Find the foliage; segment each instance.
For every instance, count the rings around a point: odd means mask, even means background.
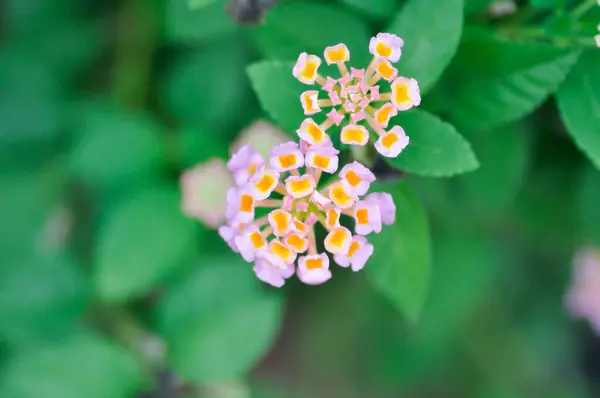
[[[566,317],[563,302],[574,252],[584,246],[600,247],[600,52],[593,43],[600,12],[595,0],[522,0],[505,16],[493,0],[280,0],[234,1],[236,7],[264,7],[264,18],[253,26],[236,22],[228,0],[128,0],[119,2],[20,0],[0,4],[0,221],[0,398],[123,398],[169,396],[262,397],[574,397],[599,396],[577,365],[590,333]],[[423,97],[421,109],[401,113],[391,122],[404,127],[412,142],[397,159],[377,159],[377,189],[393,193],[397,222],[372,239],[376,250],[363,275],[336,268],[331,282],[319,288],[291,284],[280,290],[265,287],[210,227],[181,213],[180,174],[199,163],[227,158],[241,130],[259,119],[269,119],[293,138],[304,117],[298,96],[307,88],[292,77],[291,69],[301,51],[321,55],[324,47],[344,42],[350,48],[352,63],[362,68],[369,63],[368,40],[379,31],[395,33],[405,39],[399,74],[418,79]],[[344,151],[342,160],[357,155],[372,156]],[[587,372],[599,378],[598,367]],[[156,375],[166,371],[170,382]]]

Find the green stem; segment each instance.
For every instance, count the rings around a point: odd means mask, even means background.
[[[537,27],[513,27],[505,29],[499,31],[508,37],[522,39],[534,40],[539,39],[547,40],[553,42],[556,46],[575,45],[586,47],[596,47],[593,37],[564,36],[558,35],[550,35],[546,33],[544,29]]]
[[[525,5],[517,10],[516,12],[504,18],[498,22],[498,26],[506,28],[515,27],[521,25],[526,22],[534,16],[538,12],[535,8],[530,5]]]
[[[585,0],[580,4],[576,7],[575,7],[571,13],[571,18],[574,20],[578,20],[582,17],[590,10],[596,5],[597,0]]]
[[[120,342],[123,346],[127,347],[134,352],[140,361],[146,368],[149,373],[160,367],[164,359],[162,349],[162,341],[147,331],[141,323],[131,314],[124,308],[116,306],[109,306],[102,304],[93,305],[87,315],[87,319],[89,324]]]

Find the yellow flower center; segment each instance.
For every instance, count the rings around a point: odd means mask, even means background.
[[[364,209],[358,209],[356,212],[356,216],[358,223],[362,225],[367,224],[368,224],[368,210],[363,208]]]
[[[352,242],[349,248],[347,256],[350,257],[352,257],[359,248],[360,247],[360,243],[356,241]]]
[[[295,193],[299,193],[303,192],[308,191],[311,189],[311,185],[310,181],[307,177],[306,179],[302,179],[290,182],[290,189]]]
[[[247,171],[249,175],[253,175],[256,171],[257,167],[257,165],[254,161],[249,167],[247,170]]]
[[[322,260],[321,258],[316,258],[318,259],[307,259],[305,262],[305,266],[307,270],[319,269],[323,267]]]
[[[239,210],[243,212],[248,212],[252,211],[254,200],[252,196],[247,194],[242,194],[240,200],[240,205]]]
[[[395,70],[389,63],[385,61],[381,61],[378,65],[377,68],[377,72],[383,77],[387,79],[389,79],[393,74]]]
[[[364,131],[358,128],[349,128],[344,131],[343,141],[347,142],[362,143],[364,139]]]
[[[315,77],[317,68],[317,63],[308,61],[307,63],[306,61],[305,67],[301,74],[303,78],[307,80],[311,80]]]
[[[313,93],[307,93],[303,94],[303,100],[305,104],[306,108],[307,111],[311,113],[316,112],[317,110],[316,106],[315,108],[315,103],[312,99],[311,96],[312,98]]]
[[[265,246],[265,241],[262,235],[258,232],[252,232],[249,237],[255,249],[257,249],[261,248]]]
[[[317,167],[323,169],[327,169],[329,166],[330,162],[330,158],[317,154],[316,153],[313,160],[313,164]]]
[[[272,253],[276,255],[285,260],[285,259],[289,258],[292,254],[291,250],[279,242],[273,242],[272,241],[270,250],[271,249]]]
[[[395,88],[395,99],[397,103],[402,103],[409,102],[410,98],[408,92],[408,85],[403,84],[401,85],[397,85]]]
[[[342,247],[348,236],[347,236],[346,232],[342,229],[337,229],[339,230],[336,230],[331,233],[329,242],[333,245],[337,247]]]
[[[293,166],[297,164],[297,162],[296,155],[292,153],[293,154],[283,155],[278,157],[278,159],[282,168],[288,168]]]
[[[281,231],[285,230],[288,226],[291,218],[289,214],[285,212],[276,210],[272,212],[272,218],[274,222],[276,225],[276,229],[280,231]]]
[[[355,187],[361,182],[361,178],[352,170],[351,170],[346,173],[345,178],[348,182],[351,185]]]
[[[315,142],[319,142],[323,141],[324,133],[320,127],[315,124],[312,123],[307,126],[307,133],[312,137]]]
[[[255,184],[256,188],[263,192],[265,192],[269,190],[275,183],[276,182],[274,177],[270,175],[266,174]]]
[[[286,239],[286,243],[290,246],[291,246],[298,251],[302,250],[304,248],[305,244],[306,241],[302,238],[296,234],[290,234]]]
[[[331,209],[327,212],[326,222],[327,226],[331,228],[336,226],[339,218],[339,217],[338,213],[335,210]]]
[[[388,134],[384,136],[382,140],[382,145],[387,149],[389,149],[399,140],[396,133],[389,133]]]
[[[334,50],[328,50],[327,55],[328,59],[332,62],[341,62],[345,60],[346,58],[346,50],[342,47],[338,48],[340,49]]]
[[[383,43],[384,42],[379,41],[376,46],[375,51],[377,54],[383,57],[388,57],[390,56],[392,52],[392,48]]]
[[[303,222],[296,220],[294,220],[294,225],[300,232],[304,234],[305,233],[308,231],[308,227]]]
[[[331,198],[338,204],[342,205],[346,204],[352,200],[352,198],[346,193],[344,189],[341,185],[337,185],[331,189]]]
[[[384,106],[378,111],[376,115],[376,119],[379,124],[383,125],[389,120],[391,112],[392,112],[392,107],[390,106]]]

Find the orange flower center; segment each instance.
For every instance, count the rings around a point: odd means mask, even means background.
[[[336,226],[338,221],[339,217],[338,213],[334,210],[332,209],[327,212],[327,218],[326,222],[329,227],[333,227]]]
[[[293,154],[283,155],[278,157],[278,159],[282,168],[286,168],[294,166],[297,162],[296,157],[296,155],[292,153]]]
[[[346,56],[346,50],[342,47],[338,48],[340,49],[334,50],[329,50],[327,55],[330,61],[333,62],[340,62],[345,60]]]
[[[331,233],[330,242],[333,245],[338,247],[342,247],[345,240],[346,240],[347,236],[347,235],[343,229],[340,229],[336,230]]]
[[[315,166],[316,167],[324,169],[328,169],[330,162],[330,158],[318,154],[314,156],[313,162]]]
[[[277,210],[272,212],[272,218],[275,224],[276,224],[276,228],[281,231],[286,229],[290,221],[290,216],[286,213]]]
[[[295,193],[299,193],[303,192],[308,191],[311,189],[311,185],[310,181],[307,177],[306,179],[301,179],[296,181],[292,181],[290,182],[290,186],[291,190]]]
[[[323,139],[324,133],[321,128],[320,128],[315,124],[309,124],[307,128],[307,133],[312,137],[315,142],[321,142]]]
[[[305,233],[306,233],[308,229],[306,225],[303,222],[296,220],[294,221],[294,225],[300,232]]]
[[[398,140],[397,134],[393,133],[388,133],[390,134],[385,135],[382,140],[382,144],[385,148],[390,149]]]
[[[351,201],[351,197],[346,193],[343,187],[338,185],[339,186],[333,187],[331,193],[333,198],[337,203],[342,204],[342,205]]]
[[[302,77],[308,80],[312,80],[314,77],[316,73],[317,67],[317,63],[313,62],[306,62],[305,67],[302,73]]]
[[[394,68],[387,62],[383,61],[378,64],[377,68],[377,72],[382,76],[387,79],[388,79],[392,76],[394,72]]]
[[[349,128],[344,131],[344,138],[343,136],[344,141],[349,142],[362,143],[362,142],[364,138],[364,131],[360,129],[356,128]]]
[[[308,270],[319,269],[323,267],[322,260],[321,258],[316,258],[318,259],[310,259],[306,260],[305,265],[305,266],[307,269]]]
[[[392,108],[388,106],[384,106],[377,112],[376,119],[378,123],[382,125],[386,123],[389,120],[391,112],[392,112]]]
[[[303,95],[303,100],[305,104],[306,108],[307,111],[313,113],[311,112],[316,112],[317,110],[315,106],[314,102],[311,97],[311,96],[315,94],[309,93],[307,93]]]
[[[257,165],[254,161],[249,167],[247,170],[247,171],[249,175],[253,175],[256,171],[257,167]]]
[[[285,260],[285,259],[289,258],[292,254],[291,250],[286,247],[282,244],[278,242],[273,242],[271,246],[271,251],[276,255],[280,257]]]
[[[408,92],[408,85],[402,84],[404,85],[400,85],[396,86],[395,91],[395,98],[397,103],[402,103],[409,102],[410,100]]]
[[[240,206],[239,210],[243,212],[248,212],[252,211],[254,200],[252,196],[251,195],[243,194],[240,199]]]
[[[353,242],[352,242],[349,248],[348,254],[348,257],[352,257],[358,249],[360,247],[360,243],[355,241]]]
[[[261,234],[258,232],[254,232],[250,234],[250,239],[256,250],[265,246],[265,241]]]
[[[358,209],[356,212],[356,216],[358,223],[362,225],[367,224],[368,224],[368,210],[366,209]]]
[[[350,171],[346,173],[345,178],[348,182],[351,185],[355,187],[361,182],[361,178],[352,170],[350,170]]]
[[[276,182],[274,177],[270,175],[267,174],[262,177],[256,184],[256,188],[257,188],[263,192],[265,192],[269,190],[275,183]]]
[[[388,46],[382,42],[378,42],[375,49],[376,53],[384,57],[388,57],[391,55],[392,51],[391,47]]]
[[[290,234],[286,239],[287,243],[298,251],[302,250],[303,249],[305,244],[305,240],[299,236],[295,234]]]

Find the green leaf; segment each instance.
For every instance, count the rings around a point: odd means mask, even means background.
[[[24,144],[41,143],[46,145],[56,140],[62,132],[66,124],[68,107],[64,97],[64,92],[59,80],[47,66],[27,54],[10,52],[3,48],[0,52],[0,105],[0,146],[3,147],[8,144]]]
[[[462,194],[462,202],[472,211],[476,211],[486,214],[497,213],[506,208],[514,199],[524,180],[528,159],[528,143],[526,132],[517,126],[512,125],[482,134],[468,134],[469,139],[481,163],[480,168],[474,172],[457,178],[457,183]]]
[[[277,61],[262,61],[253,64],[247,67],[247,71],[254,90],[260,102],[262,107],[273,119],[277,123],[291,136],[296,137],[296,131],[306,117],[304,114],[300,101],[300,94],[309,87],[301,83],[293,77],[292,73],[293,63],[288,63]]]
[[[48,25],[52,25],[57,22],[65,24],[72,23],[84,9],[85,5],[76,0],[57,0],[50,2],[43,0],[25,0],[7,3],[3,9],[3,18],[12,36],[23,35],[27,35],[33,30],[41,28],[47,29]]]
[[[562,258],[569,261],[577,241],[576,221],[578,204],[575,196],[581,171],[581,158],[566,136],[553,134],[549,131],[542,131],[536,136],[535,163],[528,174],[526,183],[519,192],[513,206],[508,209],[507,219],[514,225],[513,230],[526,239],[529,244],[529,248],[553,259]],[[560,233],[547,233],[559,227]]]
[[[424,111],[413,110],[413,111],[400,113],[389,123],[402,126],[410,138],[410,143],[402,153],[396,158],[384,158],[387,162],[393,166],[402,170],[420,175],[438,177],[450,176],[475,170],[479,165],[470,145],[456,130],[453,126],[443,121],[435,116]]]
[[[398,4],[397,0],[374,0],[367,2],[363,0],[341,0],[342,3],[346,5],[367,16],[372,17],[378,19],[387,19],[397,6]]]
[[[249,55],[242,38],[240,42],[234,41],[220,42],[202,51],[194,52],[177,60],[173,68],[168,74],[162,90],[162,100],[165,107],[182,125],[197,126],[205,128],[213,134],[227,135],[231,129],[237,131],[252,108],[252,95],[248,79],[244,71]]]
[[[470,14],[473,13],[485,11],[487,7],[491,4],[493,0],[464,0],[464,6],[466,13]]]
[[[166,3],[164,15],[165,19],[165,33],[167,40],[175,42],[191,44],[200,43],[222,38],[222,36],[230,34],[237,31],[238,27],[226,13],[226,7],[228,0],[215,0],[204,7],[194,9],[190,9],[189,4],[190,0],[165,0]]]
[[[5,341],[20,345],[34,343],[59,337],[71,329],[76,317],[82,313],[88,301],[88,284],[80,270],[66,256],[50,257],[31,254],[8,260],[0,271],[0,333]]]
[[[600,206],[597,204],[600,197],[600,172],[596,169],[589,167],[583,175],[578,192],[577,204],[578,226],[581,234],[581,238],[587,243],[591,243],[596,245],[600,245]]]
[[[441,339],[448,339],[453,333],[457,333],[479,307],[489,293],[498,277],[510,262],[506,260],[506,250],[501,247],[488,236],[480,233],[475,229],[471,229],[467,232],[460,232],[452,229],[435,236],[434,241],[434,271],[431,281],[430,295],[423,316],[424,333],[436,336]]]
[[[444,96],[451,119],[459,128],[473,131],[490,129],[521,118],[534,110],[557,89],[578,57],[579,51],[566,48],[559,48],[544,44],[511,42],[492,36],[488,31],[474,31],[465,32],[466,37],[463,41],[444,81]],[[473,66],[476,59],[477,67]]]
[[[244,262],[239,255],[230,254],[218,256],[203,257],[201,266],[177,284],[172,287],[158,307],[157,314],[159,328],[166,338],[170,348],[171,364],[176,371],[187,380],[199,383],[223,381],[244,376],[268,350],[280,327],[283,305],[281,296],[261,291],[250,265]]]
[[[345,42],[351,53],[351,63],[356,67],[366,67],[371,56],[368,50],[370,35],[369,29],[366,23],[353,14],[337,6],[300,0],[298,1],[282,1],[270,10],[267,14],[264,24],[256,28],[255,33],[256,44],[266,57],[281,60],[296,60],[301,52],[322,56],[325,47]]]
[[[93,62],[105,51],[102,32],[99,24],[95,21],[72,21],[66,22],[60,19],[55,21],[48,21],[44,24],[34,26],[29,30],[21,35],[12,38],[4,43],[4,49],[14,55],[19,54],[26,57],[30,57],[46,73],[50,72],[69,86],[80,82],[81,72],[90,67]]]
[[[531,6],[532,4],[535,8],[542,9],[557,9],[564,5],[565,1],[563,0],[530,0]]]
[[[7,364],[9,371],[4,373],[4,377],[0,382],[0,396],[15,398],[31,398],[35,397],[54,398],[130,398],[141,388],[143,381],[140,369],[133,355],[113,343],[91,335],[80,335],[62,343],[21,352]]]
[[[220,134],[214,134],[202,129],[184,129],[177,134],[177,151],[179,163],[185,168],[192,167],[201,162],[205,162],[212,158],[217,157],[227,161],[229,155],[229,143],[226,137]]]
[[[139,192],[114,209],[107,217],[100,229],[96,252],[95,269],[94,277],[98,295],[103,299],[110,301],[125,301],[152,288],[180,266],[183,260],[190,258],[193,252],[193,242],[197,225],[194,221],[183,216],[179,207],[179,194],[170,188],[156,187],[152,190]]]
[[[561,116],[569,132],[577,145],[588,157],[596,167],[600,169],[600,133],[598,129],[600,125],[600,77],[597,72],[600,68],[600,54],[595,48],[585,52],[560,88],[557,94],[557,101]]]
[[[425,92],[436,82],[455,54],[461,37],[463,18],[463,0],[409,0],[385,30],[401,37],[404,41],[399,67],[402,75],[414,78],[418,81],[421,91]]]
[[[147,114],[131,112],[121,109],[97,105],[85,110],[82,122],[70,156],[70,167],[73,175],[94,186],[127,185],[134,181],[147,178],[158,174],[161,165],[162,155],[160,126]]]
[[[385,227],[381,233],[368,237],[376,249],[367,267],[369,277],[375,289],[382,293],[396,308],[407,316],[411,321],[416,322],[419,317],[427,295],[431,264],[431,253],[429,229],[424,209],[409,186],[404,183],[394,185],[379,185],[373,190],[391,193],[394,199],[396,210],[396,222],[392,225]]]
[[[191,9],[198,9],[206,7],[214,3],[219,0],[188,0],[188,4]]]
[[[0,175],[0,218],[6,231],[0,234],[0,251],[4,260],[9,261],[24,254],[29,255],[33,250],[33,246],[39,239],[42,228],[53,208],[57,207],[64,181],[50,167],[46,166],[41,170],[35,173],[23,173],[23,172]]]

